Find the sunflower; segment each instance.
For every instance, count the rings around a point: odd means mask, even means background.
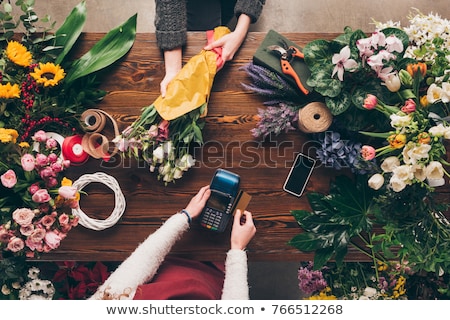
[[[32,60],[32,56],[25,46],[20,43],[16,41],[10,41],[7,46],[6,50],[6,54],[9,60],[16,64],[20,66],[26,67],[30,65]]]
[[[10,83],[6,83],[5,85],[1,84],[0,85],[0,98],[7,99],[16,98],[20,98],[20,87],[16,84],[11,85]]]
[[[44,87],[55,86],[65,77],[65,72],[60,66],[50,62],[45,63],[47,64],[39,63],[38,67],[34,68],[34,72],[29,74],[36,80],[38,84],[42,84]]]

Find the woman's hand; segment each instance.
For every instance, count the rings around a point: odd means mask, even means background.
[[[251,21],[250,17],[244,14],[240,14],[236,27],[234,31],[225,35],[217,40],[209,44],[204,47],[205,50],[211,50],[215,48],[222,47],[222,59],[224,62],[231,61],[236,53],[239,49],[246,37]]]
[[[205,206],[208,199],[211,193],[209,184],[206,186],[202,187],[196,195],[191,199],[189,203],[186,207],[185,209],[188,213],[192,219],[194,219],[200,215],[202,211]]]
[[[235,214],[232,228],[231,237],[231,249],[235,249],[244,250],[250,241],[256,233],[256,228],[254,224],[251,212],[247,211],[242,212],[242,211],[238,209]]]
[[[167,90],[168,84],[172,81],[182,68],[182,48],[176,48],[172,50],[168,50],[164,51],[165,72],[165,76],[160,84],[160,92],[162,97],[165,97]]]

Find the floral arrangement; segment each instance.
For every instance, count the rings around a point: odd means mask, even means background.
[[[192,146],[203,144],[202,129],[205,123],[203,118],[200,118],[206,108],[206,104],[188,113],[170,121],[163,119],[157,111],[153,104],[144,108],[142,113],[137,121],[132,124],[113,140],[118,146],[119,151],[124,155],[138,159],[143,159],[149,166],[151,172],[157,172],[158,178],[166,183],[173,182],[178,179],[182,178],[183,174],[191,168],[195,163]]]
[[[350,247],[373,261],[371,268],[363,273],[375,276],[375,281],[370,287],[378,291],[370,297],[382,297],[378,286],[382,278],[377,270],[380,265],[394,266],[398,261],[407,262],[408,272],[415,275],[436,276],[443,280],[435,291],[435,297],[448,296],[449,286],[447,274],[450,267],[450,224],[445,214],[449,205],[436,197],[436,190],[448,180],[447,141],[450,137],[449,110],[450,53],[448,47],[450,22],[436,15],[425,15],[417,11],[409,17],[410,26],[402,28],[399,23],[376,23],[376,31],[369,35],[360,30],[344,29],[344,33],[331,40],[318,39],[310,42],[302,50],[311,74],[306,83],[314,89],[315,99],[324,103],[333,115],[333,122],[326,132],[309,134],[317,143],[316,156],[325,167],[343,171],[343,176],[338,175],[331,181],[328,194],[311,193],[307,194],[311,210],[293,210],[293,215],[303,230],[289,242],[300,251],[314,252],[314,271],[322,270],[333,259],[341,272]],[[266,82],[260,77],[255,78],[249,66],[247,71],[254,82],[250,89],[265,95],[267,85],[273,91],[279,91],[279,82],[273,75]],[[329,283],[315,294],[323,297],[332,294],[338,297],[348,296],[348,292],[338,294]],[[278,132],[261,130],[260,126],[266,122],[279,123],[270,119],[272,112],[266,111],[254,132],[265,134]],[[284,101],[285,104],[296,105],[295,111],[301,109],[306,102]],[[369,283],[364,283],[355,291],[359,297]],[[406,272],[402,269],[399,275],[407,278]],[[291,122],[294,127],[296,120],[292,117]],[[395,299],[403,296],[389,295]]]
[[[346,262],[344,267],[339,268],[334,264],[330,264],[321,268],[320,270],[315,270],[312,262],[302,263],[298,271],[299,288],[302,294],[304,299],[313,300],[335,299],[354,300],[389,300],[408,299],[407,293],[407,278],[404,276],[410,276],[410,267],[398,263],[384,264],[380,263],[375,270],[370,263],[350,262]]]
[[[65,174],[72,164],[64,158],[60,138],[84,132],[79,117],[84,110],[100,100],[107,93],[97,89],[99,71],[121,58],[132,46],[136,30],[136,15],[108,33],[85,54],[74,60],[69,59],[70,53],[81,33],[86,19],[86,1],[80,2],[57,30],[53,30],[54,22],[48,17],[40,19],[33,8],[34,1],[17,0],[14,6],[7,2],[2,3],[3,9],[0,16],[0,27],[2,31],[0,38],[0,150],[2,156],[0,163],[0,246],[2,258],[0,264],[1,298],[18,298],[21,294],[20,287],[27,282],[28,258],[38,258],[43,254],[57,248],[70,230],[78,224],[78,217],[72,214],[72,209],[77,207],[80,194]],[[14,9],[20,10],[22,14],[16,19]]]

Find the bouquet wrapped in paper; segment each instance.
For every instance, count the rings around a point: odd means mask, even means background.
[[[221,47],[213,50],[203,50],[188,61],[173,80],[169,83],[165,97],[159,96],[150,106],[144,107],[142,113],[137,120],[128,127],[118,136],[114,140],[122,154],[144,160],[149,166],[151,172],[157,172],[158,179],[162,179],[166,184],[182,177],[184,173],[196,163],[191,149],[193,144],[199,145],[203,144],[202,130],[204,126],[204,118],[207,112],[207,106],[211,90],[216,73],[222,67],[224,63],[221,57]],[[231,31],[225,27],[218,27],[213,30],[207,31],[208,42],[215,41]]]

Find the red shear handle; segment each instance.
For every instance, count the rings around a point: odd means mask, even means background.
[[[306,89],[301,82],[297,74],[288,61],[284,60],[282,60],[281,63],[282,70],[284,74],[290,75],[295,81],[298,87],[305,95],[309,94],[309,90]]]

